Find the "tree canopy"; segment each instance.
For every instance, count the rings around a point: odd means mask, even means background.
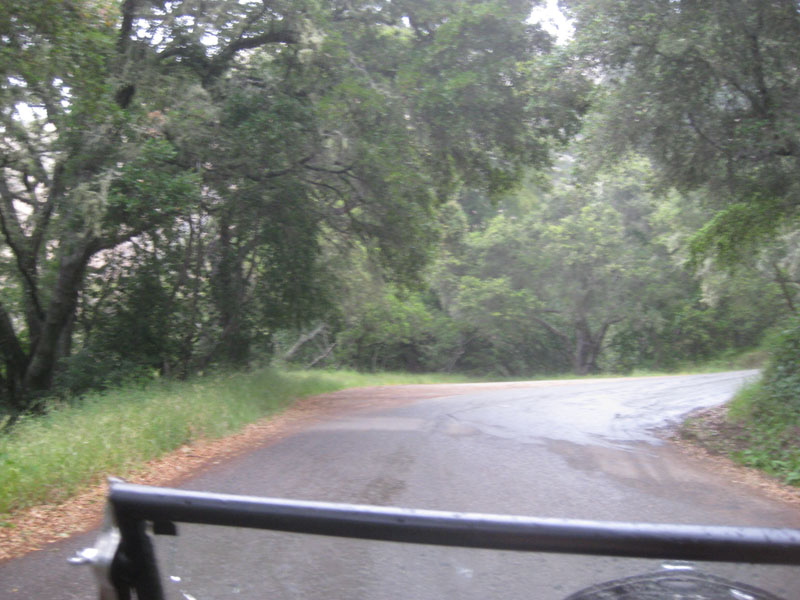
[[[732,264],[772,237],[786,222],[796,228],[800,177],[800,128],[797,117],[800,106],[800,80],[796,66],[800,57],[800,13],[796,3],[786,0],[752,3],[739,0],[705,2],[660,0],[624,1],[565,0],[561,3],[575,21],[575,53],[599,80],[591,137],[595,140],[589,161],[608,163],[632,148],[649,156],[660,173],[663,185],[684,191],[702,190],[706,204],[715,210],[692,242],[696,256],[711,255]]]
[[[50,389],[58,373],[77,369],[128,370],[131,361],[167,373],[187,374],[213,363],[246,363],[254,345],[268,346],[275,329],[309,321],[328,301],[323,248],[362,246],[390,279],[411,284],[437,247],[437,206],[466,185],[495,195],[512,186],[527,168],[546,168],[552,147],[577,129],[583,87],[579,76],[564,77],[563,86],[542,83],[568,67],[554,58],[551,38],[527,19],[531,3],[475,0],[443,3],[418,0],[375,2],[172,2],[81,0],[74,2],[6,2],[0,10],[2,126],[0,217],[2,236],[0,314],[3,402],[17,411],[27,407],[35,396]],[[571,102],[554,112],[544,96],[569,95]]]
[[[90,0],[26,2],[11,0],[0,7],[0,399],[3,412],[20,413],[54,390],[80,391],[138,376],[187,376],[220,365],[242,366],[274,355],[306,364],[347,365],[365,369],[456,370],[517,374],[667,366],[755,345],[764,331],[800,305],[800,262],[797,249],[799,12],[793,2],[564,0],[561,4],[576,26],[573,40],[561,45],[531,19],[534,0],[247,0]]]

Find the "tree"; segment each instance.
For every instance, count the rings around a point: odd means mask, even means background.
[[[122,51],[128,38],[115,35],[113,5],[90,6],[86,3],[40,3],[35,9],[13,2],[4,6],[1,18],[8,41],[3,53],[2,176],[0,183],[0,226],[12,269],[8,276],[20,289],[18,312],[0,305],[0,345],[5,363],[2,375],[7,400],[17,411],[25,406],[26,396],[49,388],[59,355],[67,346],[79,290],[89,261],[101,251],[115,247],[180,212],[197,187],[195,176],[175,164],[176,148],[145,127],[146,116],[131,110],[131,90],[119,80],[125,66]],[[87,16],[98,7],[96,18]]]
[[[699,190],[713,213],[695,238],[693,249],[696,256],[711,254],[728,263],[736,261],[788,223],[796,226],[800,164],[800,128],[796,116],[800,107],[800,83],[795,66],[800,58],[800,12],[796,3],[785,0],[752,3],[741,0],[708,2],[653,0],[623,2],[568,0],[561,3],[576,22],[574,49],[600,82],[594,107],[596,115],[588,135],[596,141],[586,158],[595,162],[609,162],[632,147],[650,157],[661,176],[663,185],[685,191]]]
[[[548,148],[576,128],[579,100],[555,115],[528,98],[537,81],[565,68],[551,56],[548,36],[526,22],[530,3],[477,0],[447,3],[410,0],[403,2],[216,2],[85,1],[81,2],[5,3],[0,13],[6,44],[2,52],[2,169],[0,187],[0,223],[4,247],[1,275],[9,286],[0,297],[0,347],[5,404],[18,412],[51,386],[60,361],[120,334],[135,320],[148,319],[139,289],[153,292],[160,308],[143,329],[158,333],[160,370],[185,373],[213,362],[245,363],[253,345],[265,342],[276,328],[308,321],[325,306],[320,242],[366,248],[390,277],[408,284],[430,257],[437,238],[435,213],[439,202],[466,183],[496,192],[513,184],[523,164],[548,165]],[[144,361],[149,340],[127,358]],[[563,79],[578,90],[581,79]],[[541,96],[558,92],[551,85]]]
[[[500,214],[490,221],[486,229],[469,234],[462,256],[450,260],[449,277],[440,278],[438,288],[451,315],[464,318],[493,342],[498,351],[509,357],[515,353],[528,370],[558,370],[566,367],[581,375],[602,369],[601,360],[609,344],[623,331],[643,331],[645,322],[651,327],[663,320],[663,309],[693,286],[689,279],[671,259],[654,226],[655,200],[647,186],[650,175],[646,161],[631,159],[614,171],[606,172],[590,185],[578,186],[566,179],[549,193],[536,192],[536,205],[524,216]]]
[[[0,306],[0,337],[2,341],[4,398],[13,410],[23,410],[33,396],[50,388],[59,359],[68,354],[77,302],[90,264],[111,249],[125,254],[127,245],[144,234],[173,226],[176,219],[187,218],[215,194],[207,185],[204,164],[193,161],[192,145],[209,140],[215,109],[213,91],[223,75],[242,53],[267,45],[280,46],[298,42],[296,11],[303,7],[255,7],[229,2],[210,12],[193,3],[154,4],[129,0],[123,3],[39,3],[35,9],[18,2],[6,3],[0,16],[8,43],[3,51],[2,176],[0,183],[0,223],[6,250],[13,259],[7,262],[7,281],[19,287],[18,306]]]

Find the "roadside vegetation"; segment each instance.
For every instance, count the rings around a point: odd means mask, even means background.
[[[800,485],[800,363],[797,359],[800,348],[800,320],[795,319],[774,334],[767,343],[768,359],[761,378],[742,389],[725,410],[702,414],[687,421],[682,430],[683,436],[703,446],[712,452],[725,454],[743,465],[759,469],[791,485]]]

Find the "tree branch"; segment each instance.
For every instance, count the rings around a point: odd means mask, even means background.
[[[329,346],[323,353],[318,356],[305,367],[307,368],[311,368],[329,356],[335,348],[337,344],[335,342]]]
[[[21,376],[27,361],[27,357],[14,330],[12,322],[10,317],[4,306],[0,302],[0,353],[8,364],[12,364]]]
[[[534,315],[531,318],[532,320],[542,326],[552,334],[561,339],[564,343],[568,345],[570,344],[570,340],[569,336],[560,331],[543,319]],[[571,355],[565,349],[561,349],[562,353],[566,356],[571,358]]]
[[[720,152],[725,155],[729,154],[725,149],[709,136],[696,124],[694,116],[691,112],[687,112],[687,117],[692,128],[698,136]]]
[[[0,195],[3,201],[3,206],[0,210],[0,229],[7,244],[12,251],[16,261],[18,270],[22,277],[27,298],[30,302],[36,319],[40,321],[45,317],[38,295],[35,255],[31,254],[29,250],[22,246],[25,236],[14,212],[13,203],[10,199],[5,179],[0,179]],[[29,324],[35,329],[35,324]]]
[[[300,336],[296,342],[283,354],[282,359],[284,360],[288,360],[298,351],[301,346],[310,341],[323,332],[327,327],[327,323],[322,323],[308,333]]]
[[[204,84],[207,84],[218,76],[224,71],[228,64],[240,51],[257,48],[269,44],[276,43],[295,44],[300,41],[300,37],[298,33],[287,29],[280,30],[274,30],[250,37],[243,37],[232,42],[218,53],[210,62],[203,77]]]

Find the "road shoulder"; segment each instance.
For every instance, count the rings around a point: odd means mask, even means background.
[[[726,420],[727,408],[726,404],[706,409],[700,409],[689,414],[683,424],[662,432],[662,437],[668,440],[683,454],[696,460],[702,460],[716,471],[724,473],[738,484],[754,489],[772,499],[790,504],[800,508],[800,487],[788,485],[776,478],[756,469],[743,466],[730,458],[729,453],[738,449],[737,439],[740,428]]]

